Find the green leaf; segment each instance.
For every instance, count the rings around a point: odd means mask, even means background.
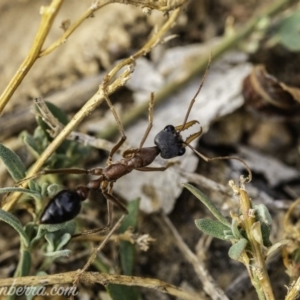
[[[264,246],[268,247],[272,246],[272,244],[270,240],[271,228],[271,226],[270,226],[265,223],[261,223],[261,231],[262,235],[263,243]]]
[[[47,252],[43,254],[43,255],[47,257],[51,257],[52,260],[54,260],[61,257],[69,257],[71,255],[72,251],[68,249],[62,249],[64,250],[60,250],[51,252]]]
[[[195,223],[197,227],[197,228],[206,234],[219,239],[223,240],[227,240],[228,232],[228,227],[220,222],[215,220],[207,219],[198,219],[194,221],[196,222]]]
[[[134,263],[135,250],[134,245],[127,241],[121,241],[120,244],[120,257],[121,261],[122,273],[125,275],[132,275],[132,271]],[[136,200],[130,202],[127,207],[128,211],[128,215],[126,215],[120,226],[119,231],[119,233],[123,233],[130,228],[131,228],[132,231],[136,230],[137,226],[140,200],[136,198]]]
[[[127,241],[120,241],[120,256],[121,262],[122,274],[127,275],[132,275],[133,266],[134,266],[135,249],[134,245]],[[107,289],[110,295],[114,300],[123,299],[127,299],[134,300],[139,298],[139,293],[137,288],[120,285],[112,284],[107,285]],[[140,200],[138,199],[129,203],[127,207],[128,211],[128,215],[124,219],[121,224],[119,229],[119,233],[123,233],[129,229],[135,230],[137,226],[138,220],[139,206]]]
[[[61,123],[64,125],[65,125],[69,122],[67,114],[66,114],[58,107],[52,103],[50,102],[45,101],[45,103],[50,111],[59,121]],[[49,129],[48,125],[39,117],[38,120],[39,125],[45,130],[45,129]]]
[[[228,253],[229,257],[235,260],[238,260],[242,253],[245,249],[248,243],[248,242],[245,238],[241,239],[236,243],[231,246]]]
[[[0,144],[0,157],[4,163],[8,171],[14,180],[16,182],[20,180],[25,177],[26,169],[24,165],[18,155],[17,155],[12,151],[6,147],[4,145]]]
[[[22,249],[21,248],[20,255],[20,260],[19,260],[17,268],[15,272],[14,277],[17,277],[28,276],[30,271],[31,265],[31,256],[30,251]]]
[[[234,238],[236,239],[240,239],[242,237],[239,226],[239,221],[235,218],[232,219],[231,231],[233,235]]]
[[[270,237],[272,226],[271,228],[272,222],[272,218],[267,207],[263,204],[259,204],[254,206],[255,212],[255,216],[258,221],[260,221],[260,226],[263,243],[264,246],[269,247],[272,245],[271,240],[270,242]]]
[[[40,150],[37,144],[35,139],[34,139],[32,135],[30,135],[27,131],[23,131],[19,136],[21,139],[27,146],[30,150],[32,154],[33,154],[35,158],[38,158],[40,154]]]
[[[6,187],[4,188],[0,188],[0,194],[16,192],[19,192],[30,195],[34,197],[39,197],[40,195],[40,193],[38,192],[23,188],[17,187]]]
[[[124,299],[128,300],[132,300],[139,299],[138,291],[135,287],[112,284],[109,284],[106,288],[110,295],[113,300],[124,300]]]
[[[22,225],[16,217],[10,213],[1,209],[0,210],[0,220],[1,220],[8,224],[16,230],[20,236],[22,243],[25,247],[28,247],[30,242],[29,243],[29,239],[27,235],[23,229]]]
[[[231,225],[227,219],[221,214],[217,208],[207,196],[198,189],[195,187],[189,184],[184,184],[182,185],[186,188],[198,198],[211,212],[220,222],[229,228],[231,228]]]
[[[140,199],[137,199],[130,202],[127,207],[128,211],[128,213],[123,220],[119,228],[119,233],[123,233],[130,227],[134,229],[136,229],[137,228],[138,220],[139,207]]]
[[[284,19],[281,23],[277,34],[279,39],[280,43],[288,49],[288,50],[298,52],[296,51],[300,51],[300,11],[298,10],[288,17]]]
[[[259,205],[254,205],[255,212],[255,216],[257,219],[257,220],[270,226],[271,226],[272,222],[272,218],[268,209],[265,204],[257,204]]]

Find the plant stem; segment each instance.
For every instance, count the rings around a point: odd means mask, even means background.
[[[42,17],[41,21],[40,26],[36,35],[32,46],[27,56],[10,82],[0,97],[0,115],[1,113],[13,94],[33,65],[39,56],[40,51],[49,32],[55,18],[62,4],[63,0],[53,0],[49,6],[41,7],[41,11]]]
[[[250,259],[250,269],[251,273],[249,274],[252,282],[256,289],[259,297],[259,299],[265,299],[260,296],[262,290],[266,300],[267,299],[270,300],[275,299],[273,293],[268,274],[265,262],[262,251],[262,247],[256,240],[253,236],[252,231],[253,226],[256,221],[254,217],[250,215],[250,210],[252,209],[250,200],[246,191],[244,188],[239,188],[240,207],[243,217],[243,226],[246,232],[247,238],[249,242],[252,251],[251,252],[253,256],[253,263]]]

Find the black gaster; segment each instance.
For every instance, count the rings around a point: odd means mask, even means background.
[[[162,131],[157,134],[154,140],[155,145],[159,148],[161,157],[165,159],[169,159],[174,157],[181,156],[185,153],[185,148],[183,145],[183,141],[181,136],[179,132],[177,131],[176,131],[175,127],[171,125],[167,125]]]
[[[57,224],[66,222],[76,217],[79,213],[81,209],[81,203],[82,199],[76,191],[68,190],[62,190],[53,197],[49,202],[45,208],[40,218],[40,224]]]

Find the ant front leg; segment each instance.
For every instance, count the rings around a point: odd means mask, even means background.
[[[112,162],[112,158],[114,154],[115,154],[125,141],[127,139],[123,126],[117,113],[115,109],[108,96],[107,90],[107,86],[109,82],[109,78],[110,77],[106,76],[103,81],[102,85],[103,93],[105,99],[109,107],[112,112],[117,124],[121,136],[119,140],[115,145],[110,151],[109,156],[107,161],[107,165],[108,165]]]
[[[158,171],[164,171],[168,169],[170,167],[176,164],[178,164],[178,162],[173,162],[169,161],[166,165],[167,166],[161,167],[150,167],[146,166],[144,167],[138,168],[135,170],[147,172]]]

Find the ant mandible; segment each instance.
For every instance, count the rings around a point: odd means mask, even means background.
[[[187,122],[191,110],[196,98],[200,92],[208,72],[210,61],[198,89],[190,103],[182,125],[176,126],[168,125],[160,132],[156,136],[154,140],[155,146],[151,147],[143,147],[146,140],[152,127],[153,118],[154,95],[152,92],[149,104],[148,125],[143,137],[138,148],[128,149],[123,152],[123,158],[118,161],[113,161],[113,156],[120,148],[127,138],[124,129],[118,116],[107,94],[107,85],[110,78],[105,78],[102,84],[104,97],[116,120],[121,137],[110,151],[105,168],[98,167],[90,169],[70,168],[47,170],[42,171],[32,176],[23,179],[19,183],[47,174],[88,174],[100,177],[91,181],[85,186],[79,186],[74,190],[65,189],[60,191],[51,199],[45,207],[39,219],[39,224],[57,224],[69,221],[77,216],[81,209],[81,202],[88,198],[90,190],[100,190],[107,200],[108,214],[107,225],[103,228],[86,232],[89,233],[94,233],[109,227],[110,229],[112,217],[112,210],[111,203],[115,204],[127,214],[127,209],[112,193],[113,185],[118,179],[135,170],[142,171],[164,171],[173,163],[169,163],[164,167],[148,167],[160,153],[162,158],[168,159],[184,155],[187,146],[203,159],[207,161],[218,159],[236,159],[242,162],[246,167],[249,173],[249,180],[251,180],[251,172],[245,162],[239,158],[233,156],[209,158],[200,153],[189,144],[202,134],[202,128],[184,140],[181,135],[181,132],[200,122],[194,120]]]

